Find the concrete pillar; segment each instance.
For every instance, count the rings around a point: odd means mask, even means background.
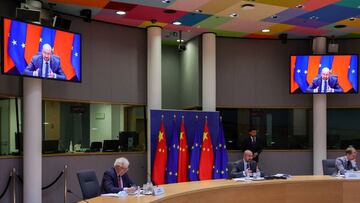
[[[213,33],[204,33],[202,36],[202,107],[204,111],[215,111],[216,109],[216,35]]]
[[[23,78],[23,85],[24,107],[24,130],[23,143],[24,147],[23,158],[23,173],[24,177],[23,190],[24,191],[23,202],[27,203],[42,202],[42,133],[42,80],[30,78]]]
[[[313,175],[323,175],[322,164],[322,160],[327,158],[327,101],[326,94],[314,94],[313,97]],[[313,39],[313,54],[326,54],[326,37],[317,37]]]
[[[147,156],[148,163],[147,166],[147,173],[148,181],[152,180],[151,179],[151,148],[150,118],[150,109],[161,109],[162,105],[161,101],[162,99],[161,64],[161,31],[162,31],[161,27],[152,26],[147,28],[147,151],[148,149]]]

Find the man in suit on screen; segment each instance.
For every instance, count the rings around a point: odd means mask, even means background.
[[[253,176],[253,173],[255,173],[259,171],[258,167],[257,162],[253,160],[253,155],[252,151],[248,150],[246,150],[243,155],[243,159],[240,160],[234,163],[233,167],[230,174],[230,177],[235,178],[239,178],[249,176]]]
[[[129,177],[127,173],[129,166],[129,162],[126,158],[123,157],[116,159],[113,167],[108,170],[104,172],[104,174],[101,185],[102,193],[117,193],[121,191],[132,192],[136,191],[134,190],[136,189],[131,186],[134,184],[130,178]]]
[[[61,69],[60,58],[54,55],[53,55],[51,46],[48,44],[44,44],[42,48],[42,50],[41,54],[34,55],[31,61],[25,69],[24,71],[24,75],[47,78],[52,78],[56,79],[65,80],[66,79],[65,75]]]
[[[339,93],[343,92],[343,90],[340,86],[338,82],[338,78],[335,76],[331,75],[329,68],[325,67],[322,70],[320,75],[313,79],[312,83],[308,86],[307,91],[307,92],[312,93]]]

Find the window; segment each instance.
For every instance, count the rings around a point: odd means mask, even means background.
[[[223,108],[219,108],[223,123],[225,136],[226,138],[228,149],[233,150],[241,150],[242,141],[248,134],[248,130],[251,128],[255,128],[258,132],[258,136],[263,140],[265,149],[307,149],[311,147],[312,138],[310,138],[312,134],[312,111],[308,109],[243,109]]]

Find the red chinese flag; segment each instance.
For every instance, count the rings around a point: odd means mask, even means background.
[[[210,133],[209,134],[208,123],[206,119],[205,123],[203,135],[203,140],[201,153],[199,167],[199,179],[202,180],[207,180],[212,179],[212,175],[214,158],[213,150]]]
[[[69,80],[75,76],[75,71],[71,63],[72,44],[73,42],[74,34],[67,32],[57,30],[56,33],[54,43],[54,54],[58,56],[59,56],[61,65],[61,67],[67,79]]]
[[[33,56],[39,52],[39,45],[41,34],[42,29],[40,26],[36,25],[28,24],[27,27],[26,40],[24,57],[25,57],[27,63],[28,65],[31,61]]]
[[[167,160],[167,148],[166,137],[164,127],[164,122],[162,118],[160,129],[159,131],[157,144],[154,162],[153,165],[152,175],[152,179],[155,185],[165,184],[165,175]]]
[[[189,162],[189,157],[187,141],[185,130],[184,122],[184,118],[182,118],[180,134],[179,149],[178,168],[178,182],[184,182],[188,181],[187,173]]]

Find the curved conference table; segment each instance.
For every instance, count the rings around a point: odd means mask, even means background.
[[[327,176],[295,176],[285,180],[271,180],[244,182],[236,182],[232,180],[215,180],[192,182],[164,185],[165,194],[158,196],[145,196],[109,197],[98,197],[87,200],[90,203],[120,203],[124,202],[131,203],[143,203],[147,202],[162,203],[183,203],[188,202],[211,203],[239,202],[264,203],[360,203],[360,180],[348,180]]]

